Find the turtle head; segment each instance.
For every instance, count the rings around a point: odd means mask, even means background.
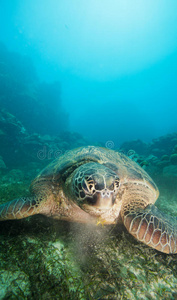
[[[92,208],[103,210],[109,209],[113,206],[118,192],[119,186],[119,179],[116,173],[112,170],[105,166],[98,163],[87,163],[77,168],[73,177],[72,183],[72,187],[73,193],[77,202],[79,206],[87,205],[87,208],[92,205]]]

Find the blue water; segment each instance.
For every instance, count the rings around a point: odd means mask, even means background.
[[[137,0],[133,1],[129,0],[91,0],[87,1],[83,0],[71,1],[67,0],[38,0],[24,1],[16,0],[12,1],[0,0],[0,41],[4,43],[8,50],[30,57],[36,70],[39,80],[49,82],[59,81],[61,88],[61,96],[63,108],[68,115],[67,125],[71,131],[76,131],[90,138],[94,141],[101,141],[105,143],[110,140],[119,145],[126,140],[139,138],[148,141],[155,137],[176,131],[177,127],[176,115],[177,105],[177,90],[176,85],[177,71],[176,67],[177,63],[177,2],[173,0],[169,1]]]
[[[177,190],[176,186],[177,166],[177,0],[25,0],[0,0],[0,203],[2,204],[15,198],[28,197],[28,188],[32,179],[53,159],[65,153],[69,149],[90,144],[102,146],[115,150],[119,149],[127,154],[149,173],[158,185],[160,192],[160,197],[156,203],[161,212],[177,217]],[[177,255],[166,255],[138,242],[126,231],[119,224],[111,228],[101,225],[93,228],[67,222],[54,222],[41,216],[35,216],[19,221],[0,222],[0,299],[88,299],[176,299],[177,273]],[[175,219],[171,218],[171,226]]]

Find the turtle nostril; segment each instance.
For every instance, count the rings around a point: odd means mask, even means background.
[[[110,197],[111,194],[110,191],[106,190],[104,190],[101,192],[101,196],[104,197]]]

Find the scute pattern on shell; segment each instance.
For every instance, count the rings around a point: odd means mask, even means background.
[[[102,164],[107,167],[113,170],[122,180],[131,181],[138,180],[146,182],[150,184],[154,190],[158,191],[158,190],[155,184],[145,171],[128,157],[121,153],[104,148],[92,146],[85,147],[79,148],[73,150],[69,150],[62,155],[57,158],[50,164],[44,169],[39,174],[36,179],[38,179],[41,177],[49,177],[54,179],[63,176],[67,177],[70,173],[74,171],[77,167],[85,163],[90,162],[96,162]]]

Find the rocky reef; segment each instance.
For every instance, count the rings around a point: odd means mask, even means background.
[[[171,180],[176,179],[177,175],[177,133],[167,134],[169,135],[162,136],[156,139],[152,140],[152,142],[148,144],[138,140],[127,142],[121,145],[120,150],[130,157],[132,159],[138,163],[142,167],[153,177],[163,178],[168,181]]]
[[[11,114],[15,116],[25,127],[29,133],[34,133],[55,135],[64,130],[68,130],[68,123],[69,117],[63,107],[62,103],[60,82],[57,81],[49,83],[40,81],[33,63],[30,57],[25,56],[12,52],[8,51],[4,44],[0,43],[0,107],[7,110]]]
[[[55,136],[48,135],[44,135],[37,133],[29,133],[22,123],[13,115],[6,110],[1,108],[0,113],[0,133],[1,143],[0,154],[1,158],[0,169],[4,168],[6,166],[9,168],[20,167],[28,164],[34,162],[41,164],[41,165],[46,164],[57,157],[65,152],[66,150],[88,144],[88,141],[78,133],[67,131],[62,131]]]

